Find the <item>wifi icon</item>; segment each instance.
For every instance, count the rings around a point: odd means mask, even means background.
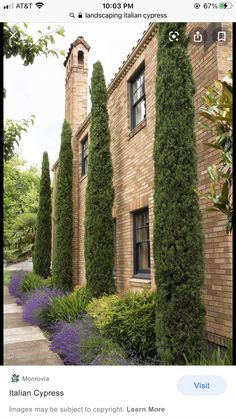
[[[39,2],[35,3],[35,5],[39,8],[40,10],[44,4],[45,3]]]

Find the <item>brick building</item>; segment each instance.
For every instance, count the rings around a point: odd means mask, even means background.
[[[153,183],[154,177],[153,148],[155,125],[155,83],[157,40],[157,23],[150,25],[117,72],[108,87],[108,107],[111,138],[111,152],[113,160],[115,197],[113,215],[116,228],[116,254],[114,270],[119,293],[129,289],[135,291],[147,287],[155,290],[153,251],[152,247],[153,229]],[[66,68],[66,93],[65,116],[71,125],[73,134],[72,142],[73,152],[73,278],[74,284],[84,284],[86,280],[83,244],[84,238],[85,195],[87,180],[86,172],[89,155],[89,141],[90,117],[87,113],[88,67],[89,46],[83,37],[78,37],[71,45],[64,64]],[[200,200],[205,238],[205,282],[204,295],[207,312],[208,341],[224,345],[225,338],[232,337],[232,298],[231,237],[225,233],[225,217],[219,213],[205,211],[211,202]],[[215,79],[223,77],[232,66],[231,24],[191,24],[187,27],[192,37],[197,28],[204,29],[207,37],[203,43],[190,42],[189,53],[191,58],[196,86],[195,94],[199,189],[203,192],[207,192],[209,188],[209,179],[206,168],[218,159],[217,151],[206,147],[203,142],[210,140],[210,135],[202,126],[203,119],[198,114],[202,96],[206,87],[212,84]],[[229,41],[224,45],[214,39],[218,29],[225,30]],[[54,176],[53,190],[55,194],[58,162],[53,166]],[[145,238],[142,242],[137,235],[141,228]]]

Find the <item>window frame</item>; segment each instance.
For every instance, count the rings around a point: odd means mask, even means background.
[[[87,175],[88,163],[88,135],[86,135],[86,136],[81,142],[81,176],[83,176]],[[84,155],[85,145],[87,142],[87,148],[86,146],[87,153],[85,157]]]
[[[134,274],[136,277],[140,277],[149,279],[151,274],[151,270],[150,251],[150,244],[149,217],[149,211],[148,207],[146,207],[134,212],[133,213],[133,256]],[[148,234],[149,240],[146,240],[138,242],[137,239],[136,216],[141,215],[139,214],[144,213],[146,212],[148,216]],[[148,256],[149,268],[147,269],[140,269],[139,253],[137,249],[138,249],[138,244],[140,244],[141,243],[148,243]]]
[[[133,130],[140,124],[144,121],[146,120],[146,96],[145,75],[145,67],[144,62],[137,70],[132,77],[129,82],[130,84],[130,106],[131,126],[131,130]],[[143,82],[144,89],[143,93],[139,99],[134,103],[134,91],[133,89],[135,81],[142,76],[142,73],[144,76],[144,84]],[[144,100],[145,110],[145,114],[143,119],[139,122],[138,123],[136,122],[135,113],[135,108],[136,110],[138,104]]]

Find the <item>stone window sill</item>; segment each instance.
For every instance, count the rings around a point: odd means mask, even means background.
[[[137,279],[146,280],[150,280],[151,282],[151,274],[149,273],[143,273],[145,272],[141,273],[140,271],[140,273],[133,275],[132,279]]]
[[[143,121],[139,123],[136,127],[131,130],[129,134],[129,139],[130,139],[134,136],[147,125],[147,121],[145,118]]]
[[[129,284],[133,289],[133,287],[139,289],[146,289],[144,288],[150,289],[151,287],[151,279],[136,278],[132,278],[129,280]]]
[[[134,284],[147,285],[151,284],[151,278],[147,279],[143,278],[131,278],[129,281],[130,284]]]
[[[83,175],[80,179],[80,183],[81,182],[85,179],[87,178],[87,174]]]

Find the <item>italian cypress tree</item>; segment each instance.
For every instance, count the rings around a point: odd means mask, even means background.
[[[71,144],[71,138],[72,132],[70,126],[66,120],[64,120],[61,137],[61,145],[59,157],[59,164],[57,184],[55,208],[55,220],[56,224],[55,245],[53,267],[53,272],[57,286],[65,290],[72,289],[72,209],[72,168],[73,156]]]
[[[157,351],[162,364],[178,364],[183,363],[183,353],[190,360],[196,357],[199,352],[204,351],[206,342],[205,323],[205,310],[202,297],[202,290],[204,278],[203,234],[201,224],[201,218],[197,194],[194,190],[197,186],[197,174],[196,143],[194,129],[194,106],[193,97],[195,90],[190,59],[187,50],[188,42],[185,23],[166,23],[158,25],[158,41],[156,91],[156,127],[154,149],[155,181],[154,192],[154,250],[155,272],[157,288],[156,327]],[[178,31],[178,41],[169,41],[169,31]]]
[[[91,100],[92,104],[91,113],[90,145],[89,150],[88,175],[88,180],[86,192],[85,235],[85,255],[87,286],[92,295],[96,297],[115,292],[115,284],[113,272],[114,262],[114,223],[112,217],[112,210],[114,195],[112,180],[113,171],[110,150],[110,135],[108,122],[107,101],[107,94],[103,70],[101,63],[99,61],[94,64],[91,85]]]
[[[44,152],[43,154],[41,175],[40,186],[39,205],[37,217],[37,222],[36,235],[34,247],[33,260],[33,266],[34,272],[41,276],[41,277],[46,278],[50,275],[51,251],[51,213],[52,209],[51,202],[51,190],[50,179],[49,164],[48,153]]]

